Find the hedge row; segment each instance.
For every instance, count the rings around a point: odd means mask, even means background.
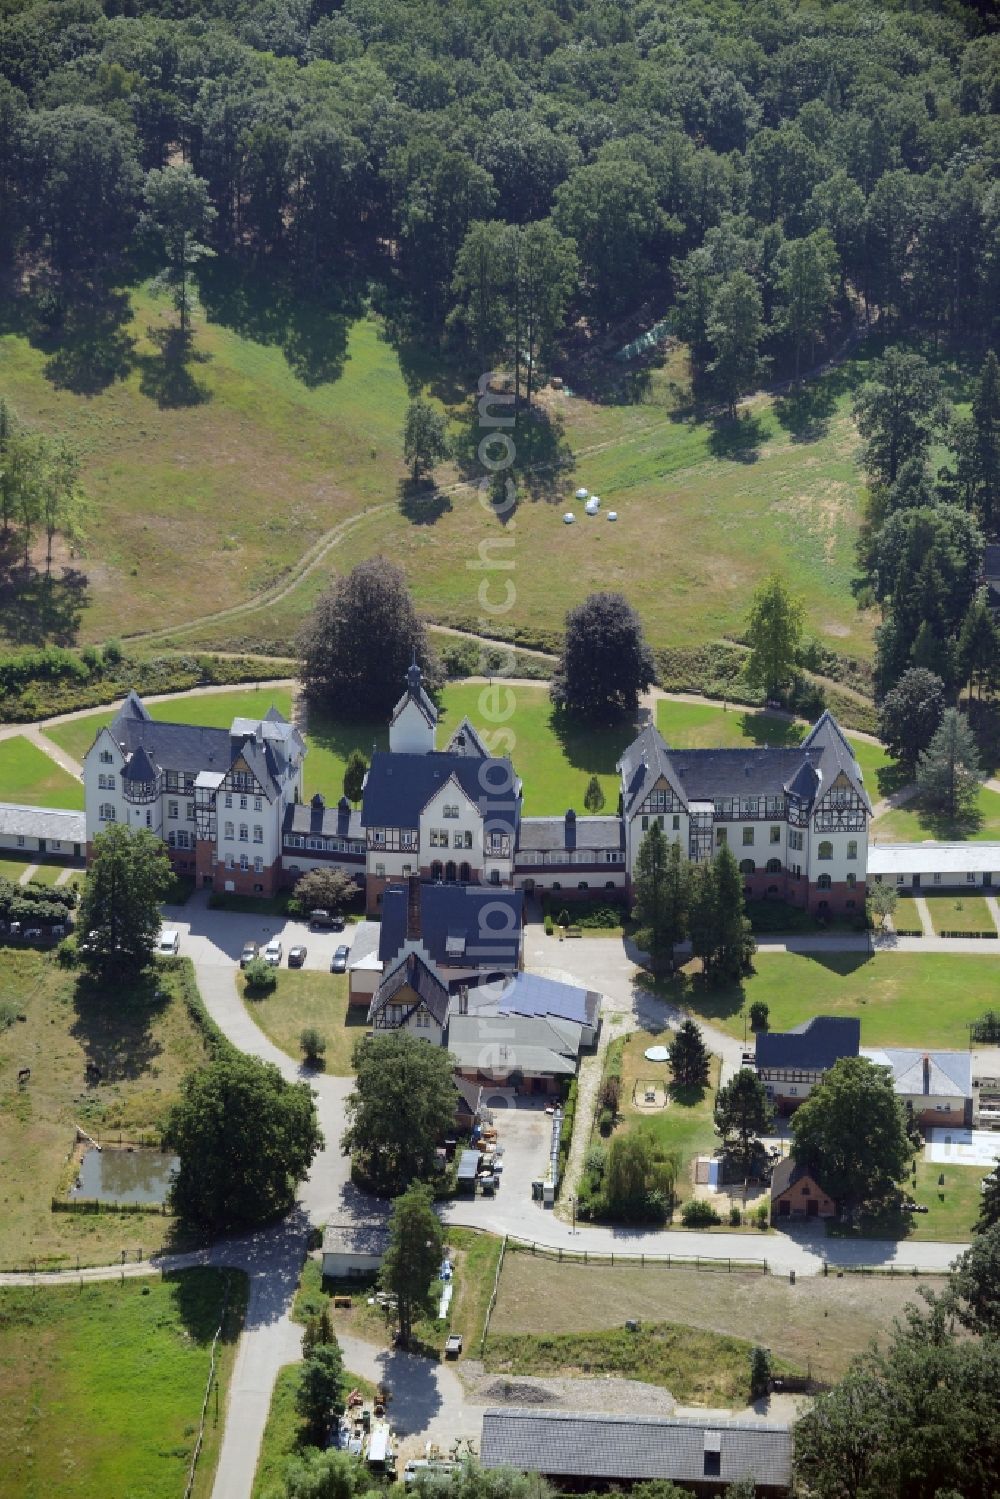
[[[563,1113],[558,1154],[558,1171],[557,1194],[561,1192],[565,1176],[571,1145],[576,1111],[578,1088],[578,1080],[575,1076],[570,1083],[563,1107]]]
[[[0,657],[0,722],[28,722],[59,713],[100,706],[133,688],[141,694],[187,691],[195,687],[253,681],[288,675],[288,664],[257,656],[220,658],[209,655],[168,655],[146,656],[127,654],[110,644],[102,651],[90,646],[79,652],[52,648]]]

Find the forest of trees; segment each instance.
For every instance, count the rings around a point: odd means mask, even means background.
[[[672,306],[705,388],[730,408],[773,357],[791,374],[806,368],[825,335],[867,308],[891,331],[912,329],[984,349],[996,336],[1000,314],[999,39],[987,33],[987,5],[851,0],[834,7],[804,7],[782,0],[747,7],[741,0],[518,0],[344,0],[185,0],[6,0],[0,25],[0,257],[24,272],[35,318],[56,331],[82,298],[123,283],[123,261],[160,272],[187,330],[190,279],[210,251],[323,295],[372,292],[392,320],[444,342],[466,363],[507,360],[529,400],[554,342],[571,328],[592,337],[632,315],[663,316]]]

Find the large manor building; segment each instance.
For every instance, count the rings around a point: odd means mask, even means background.
[[[612,815],[523,817],[522,786],[510,758],[493,756],[466,719],[437,750],[438,713],[414,665],[390,721],[388,749],[373,752],[360,807],[303,796],[304,738],[274,708],[261,720],[237,718],[228,730],[154,721],[133,692],[111,724],[99,732],[84,763],[87,842],[113,820],[147,828],[165,840],[175,868],[205,885],[247,894],[270,895],[311,867],[339,866],[364,887],[368,914],[379,914],[385,890],[416,877],[423,882],[562,893],[567,898],[626,899],[642,837],[654,821],[694,861],[710,858],[725,843],[739,861],[748,897],[785,900],[823,914],[864,908],[871,806],[851,745],[832,716],[825,712],[798,748],[672,750],[652,724],[644,727],[619,760],[619,809]]]

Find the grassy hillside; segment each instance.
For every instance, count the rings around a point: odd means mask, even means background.
[[[514,607],[482,622],[480,544],[503,540],[503,529],[449,464],[437,476],[447,489],[436,503],[415,510],[401,498],[400,436],[408,393],[396,353],[374,317],[348,321],[316,310],[303,351],[309,306],[299,307],[297,336],[275,307],[270,318],[242,316],[234,298],[213,298],[213,318],[198,314],[190,404],[179,405],[157,384],[155,351],[148,332],[168,318],[164,304],[141,286],[131,291],[132,319],[126,330],[140,358],[125,379],[87,397],[59,387],[56,360],[17,332],[0,337],[4,393],[23,421],[63,432],[80,450],[91,509],[81,564],[89,580],[81,621],[81,641],[181,625],[244,602],[279,582],[324,535],[349,517],[365,516],[289,594],[266,608],[179,634],[185,645],[287,642],[328,575],[382,549],[400,560],[428,617],[472,627],[560,631],[565,612],[591,587],[621,587],[638,606],[656,645],[694,645],[741,629],[750,588],[772,567],[783,567],[806,597],[809,629],[835,649],[862,656],[870,650],[870,620],[857,611],[850,588],[860,492],[849,396],[864,367],[854,362],[827,380],[805,405],[760,398],[735,431],[690,416],[684,353],[675,349],[634,398],[551,394],[551,432],[519,432],[518,441],[538,448],[540,498],[525,498],[506,533],[513,570],[488,575],[494,600],[513,581]],[[465,476],[482,477],[474,455],[479,436],[464,389],[448,388],[452,426],[460,451],[474,454]],[[579,483],[603,496],[602,515],[564,527],[561,514]],[[570,465],[557,474],[550,464],[556,452]]]

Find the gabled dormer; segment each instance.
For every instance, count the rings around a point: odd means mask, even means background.
[[[445,748],[446,753],[460,754],[478,759],[488,758],[488,751],[481,737],[468,718],[464,717],[450,738]]]
[[[392,753],[428,754],[433,751],[438,712],[423,686],[420,668],[415,659],[407,673],[406,690],[393,711],[389,728],[389,746]]]

